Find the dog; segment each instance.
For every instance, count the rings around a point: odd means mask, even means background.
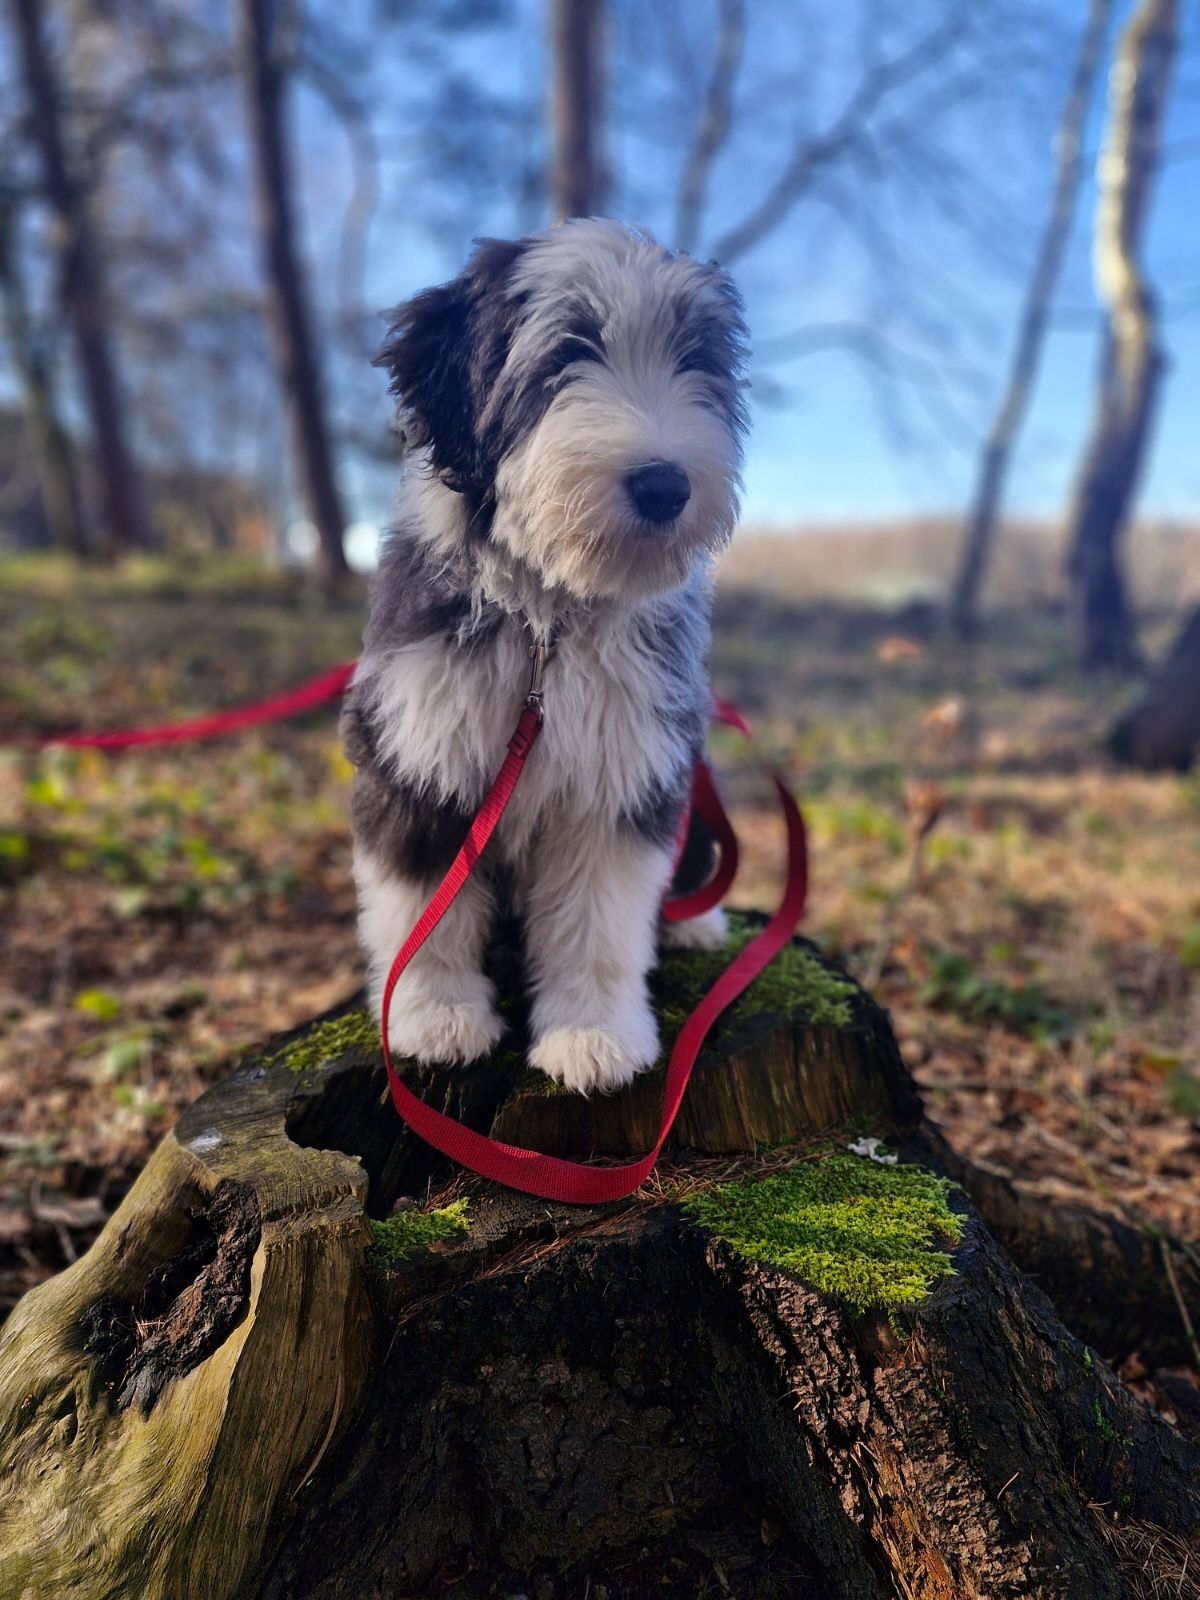
[[[487,855],[433,936],[400,979],[390,1008],[390,1048],[422,1063],[467,1063],[490,1052],[504,1031],[482,958],[495,914],[507,902],[523,921],[530,1008],[530,1063],[572,1091],[615,1091],[657,1060],[660,1043],[645,984],[656,954],[661,904],[669,886],[699,886],[712,862],[698,831],[678,850],[693,768],[702,748],[711,704],[707,674],[713,557],[729,542],[739,510],[747,338],[740,294],[720,267],[669,251],[644,232],[610,220],[571,220],[516,241],[480,240],[461,275],[398,308],[376,363],[388,370],[408,451],[395,522],[382,547],[358,669],[342,715],[343,744],[355,771],[351,801],[360,933],[376,1015],[391,962],[459,847],[501,764],[527,692],[531,643],[547,650],[544,729]],[[712,948],[724,941],[718,910],[669,930],[675,941]]]

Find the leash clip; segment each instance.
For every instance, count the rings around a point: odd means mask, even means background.
[[[547,663],[553,658],[557,641],[555,634],[539,639],[533,632],[532,626],[528,624],[532,636],[529,648],[530,665],[530,676],[525,701],[526,708],[536,712],[540,721],[544,719],[544,674]]]

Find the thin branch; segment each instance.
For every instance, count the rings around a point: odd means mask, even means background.
[[[723,263],[730,263],[761,242],[797,204],[820,174],[859,140],[868,122],[890,95],[947,56],[970,27],[971,5],[954,5],[945,19],[907,51],[868,70],[828,130],[815,138],[800,141],[788,164],[762,200],[742,220],[719,238],[713,252]]]
[[[355,182],[344,213],[338,256],[338,325],[347,333],[353,332],[354,354],[363,353],[363,312],[367,234],[380,198],[378,142],[367,111],[342,80],[310,51],[305,52],[299,65],[305,81],[320,94],[338,118],[350,143]]]
[[[1200,1345],[1195,1328],[1180,1286],[1173,1259],[1170,1242],[1165,1234],[1160,1234],[1158,1243],[1170,1286],[1191,1351],[1196,1372],[1200,1375]]]
[[[953,400],[941,366],[930,357],[896,347],[875,326],[843,318],[809,326],[764,342],[758,358],[773,362],[792,360],[832,350],[843,350],[894,385],[908,384],[916,393],[946,441],[959,449],[973,448],[976,441],[974,431]]]
[[[731,130],[733,89],[743,59],[745,40],[745,17],[744,0],[719,0],[719,26],[713,66],[695,141],[681,179],[675,230],[675,244],[681,250],[693,252],[697,246],[712,168]]]

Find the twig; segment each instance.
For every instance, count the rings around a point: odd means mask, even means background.
[[[1193,1361],[1196,1371],[1200,1374],[1200,1346],[1192,1320],[1181,1290],[1173,1261],[1171,1247],[1167,1237],[1164,1233],[1159,1235],[1159,1246],[1168,1279],[1192,1353]]]
[[[703,210],[712,168],[728,136],[732,120],[733,89],[743,55],[745,39],[744,0],[721,0],[719,29],[714,62],[695,142],[687,162],[681,182],[675,230],[675,246],[681,250],[694,252],[699,239]]]
[[[332,1440],[342,1411],[344,1398],[344,1373],[339,1367],[333,1406],[327,1430],[315,1456],[311,1461],[301,1481],[290,1497],[293,1501],[312,1479]]]
[[[863,981],[863,987],[872,992],[880,982],[884,967],[894,944],[896,925],[900,911],[919,887],[923,875],[925,847],[939,820],[943,803],[939,793],[932,791],[928,794],[922,788],[915,803],[909,803],[912,820],[912,842],[907,870],[901,885],[886,903],[876,944]]]

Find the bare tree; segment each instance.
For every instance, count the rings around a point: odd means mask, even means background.
[[[0,310],[6,342],[17,383],[25,429],[39,495],[42,515],[52,545],[80,557],[88,552],[73,447],[60,419],[53,378],[53,366],[44,340],[39,338],[30,310],[17,240],[19,209],[16,201],[6,197],[0,200]]]
[[[1141,658],[1120,561],[1120,542],[1132,509],[1165,362],[1159,338],[1156,298],[1144,274],[1140,258],[1150,196],[1160,158],[1162,126],[1178,44],[1178,0],[1139,0],[1123,31],[1110,79],[1109,122],[1098,168],[1099,191],[1093,250],[1096,287],[1106,310],[1107,326],[1096,413],[1069,517],[1068,583],[1083,665],[1130,670]]]
[[[603,0],[550,0],[549,24],[550,44],[551,199],[556,219],[595,214],[603,208],[605,185],[600,145],[603,92],[603,38],[605,21]]]
[[[286,74],[277,27],[279,0],[238,0],[238,51],[252,137],[259,216],[273,336],[281,382],[291,405],[300,468],[304,478],[310,512],[319,536],[323,574],[328,584],[336,584],[348,571],[343,545],[344,519],[336,484],[322,382],[315,349],[309,304],[297,247],[291,175],[285,125]]]
[[[10,0],[28,98],[31,132],[41,159],[45,197],[54,217],[59,268],[59,297],[74,337],[104,493],[107,541],[113,552],[126,552],[145,542],[145,513],[139,474],[127,441],[123,400],[109,337],[102,262],[95,244],[84,192],[69,165],[57,76],[44,35],[41,0]]]
[[[1038,369],[1047,322],[1075,214],[1082,170],[1081,143],[1109,20],[1112,0],[1092,0],[1058,131],[1055,183],[1033,270],[1027,286],[1006,386],[983,448],[972,506],[964,535],[962,558],[951,599],[949,621],[960,638],[972,634],[978,624],[980,597],[1013,447],[1025,416]]]

